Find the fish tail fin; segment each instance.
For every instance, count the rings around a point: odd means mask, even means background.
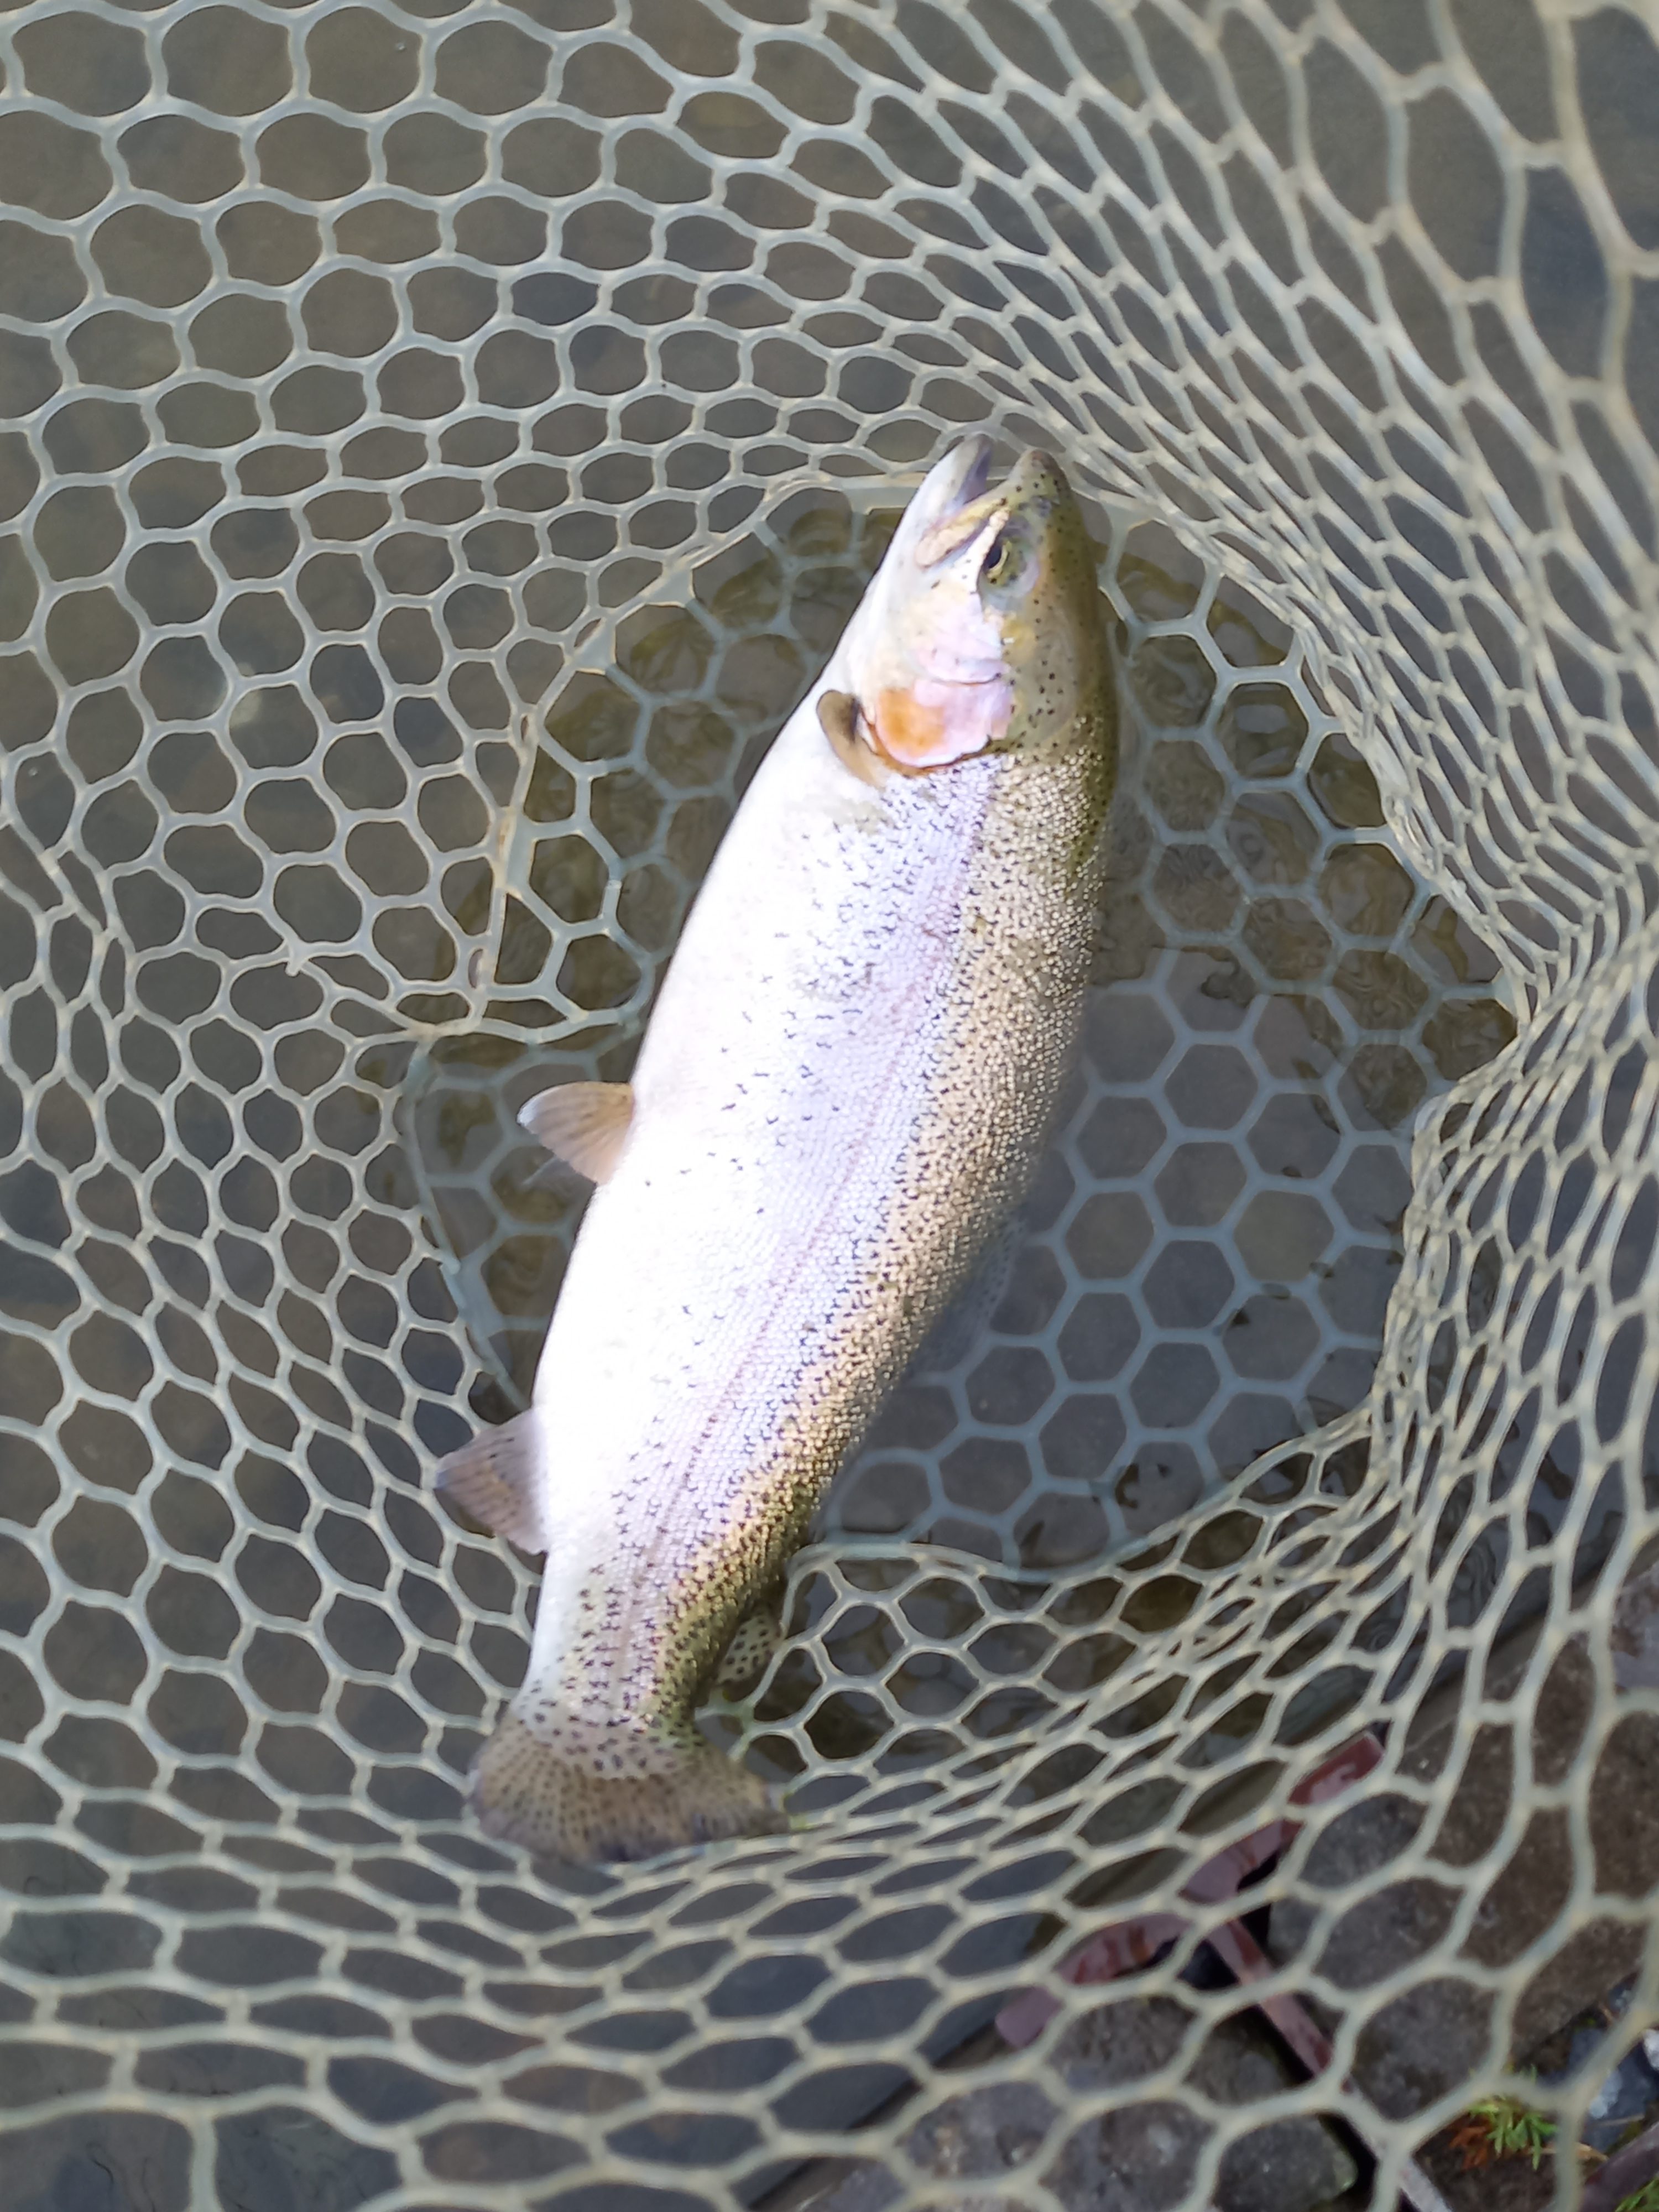
[[[473,1772],[471,1796],[486,1832],[568,1864],[646,1859],[673,1849],[742,1835],[780,1832],[789,1825],[759,1778],[711,1746],[692,1742],[671,1771],[639,1777],[605,1778],[540,1741],[509,1707],[480,1755]]]

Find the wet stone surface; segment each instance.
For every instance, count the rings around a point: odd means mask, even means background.
[[[1534,2068],[1547,2081],[1588,2063],[1596,2039],[1570,2026],[1626,1980],[1640,1947],[1640,1931],[1617,1917],[1615,1900],[1648,1893],[1659,1878],[1659,1840],[1644,1778],[1655,1755],[1655,1733],[1647,1716],[1630,1713],[1613,1729],[1595,1764],[1589,1790],[1589,1822],[1595,1850],[1595,1889],[1613,1907],[1604,1917],[1570,1925],[1562,1917],[1572,1884],[1567,1826],[1558,1813],[1534,1813],[1518,1845],[1488,1883],[1463,1951],[1490,1968],[1528,1957],[1508,2051],[1496,2050],[1489,1997],[1449,1973],[1431,1973],[1371,2015],[1360,2036],[1353,2080],[1383,2116],[1398,2119],[1421,2109],[1494,2060]],[[1341,1989],[1357,1990],[1432,1950],[1446,1930],[1457,1870],[1479,1860],[1501,1832],[1512,1788],[1512,1747],[1508,1726],[1480,1726],[1465,1755],[1455,1751],[1455,1709],[1448,1702],[1441,1717],[1415,1737],[1409,1765],[1418,1778],[1444,1774],[1452,1785],[1434,1826],[1426,1872],[1390,1880],[1389,1864],[1419,1844],[1420,1814],[1404,1795],[1383,1796],[1333,1819],[1313,1845],[1297,1892],[1273,1905],[1267,1948],[1281,1966],[1302,1962]],[[1569,1644],[1547,1671],[1531,1731],[1531,1757],[1540,1778],[1568,1771],[1580,1750],[1590,1708],[1591,1676],[1582,1644]],[[1620,1613],[1641,1612],[1650,1595],[1647,1577],[1637,1576],[1620,1594]],[[1609,2107],[1638,2096],[1645,2079],[1639,2060]],[[1359,1902],[1322,1901],[1320,1893],[1364,1885]],[[1309,2008],[1328,2024],[1330,2014],[1312,1997]],[[1585,2139],[1605,2149],[1601,2130]]]
[[[1035,2176],[1068,2212],[1166,2212],[1184,2202],[1206,2130],[1166,2094],[1136,2095],[1134,2083],[1161,2069],[1178,2051],[1191,2015],[1173,2000],[1127,1998],[1084,2014],[1062,2033],[1053,2053],[1053,2064],[1071,2095],[1113,2091],[1104,2115],[1073,2130],[1066,2113],[1032,2084],[993,2083],[945,2101],[914,2124],[902,2142],[906,2156],[931,2179],[972,2181],[996,2203],[1024,2204]],[[1212,2201],[1218,2212],[1319,2212],[1353,2185],[1358,2168],[1337,2133],[1316,2117],[1304,2114],[1246,2132],[1225,2151]],[[1190,2079],[1223,2106],[1249,2102],[1291,2085],[1295,2075],[1270,2035],[1247,2015],[1224,2019],[1204,2037]],[[811,2197],[815,2212],[884,2212],[902,2194],[892,2176],[871,2166]],[[1007,2200],[995,2196],[995,2184],[1006,2175],[1012,2184]]]

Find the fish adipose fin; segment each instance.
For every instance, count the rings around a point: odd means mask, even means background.
[[[471,1784],[473,1808],[487,1833],[569,1864],[647,1859],[673,1849],[744,1835],[781,1832],[789,1825],[759,1779],[710,1745],[689,1744],[679,1763],[669,1772],[625,1778],[601,1778],[544,1742],[509,1708],[479,1757]]]
[[[441,1462],[436,1474],[437,1487],[467,1515],[499,1535],[532,1553],[544,1553],[549,1548],[542,1505],[540,1446],[535,1414],[527,1413],[497,1428],[486,1430]]]
[[[604,1183],[612,1173],[632,1122],[633,1101],[631,1085],[583,1082],[553,1087],[533,1097],[518,1113],[519,1124],[549,1151],[595,1183]]]

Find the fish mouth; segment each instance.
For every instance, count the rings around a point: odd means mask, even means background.
[[[1017,516],[1030,516],[1041,522],[1068,493],[1066,480],[1054,455],[1036,447],[1023,451],[1000,488],[987,491],[991,455],[990,441],[979,435],[954,448],[931,477],[925,489],[937,494],[928,501],[928,514],[915,545],[917,567],[930,568],[978,538],[988,537]]]
[[[928,501],[931,520],[936,522],[947,520],[984,495],[989,482],[993,450],[991,439],[977,433],[958,442],[931,471],[926,488],[934,495]]]
[[[934,567],[1004,517],[1002,493],[987,493],[992,456],[991,441],[978,434],[955,447],[931,472],[918,497],[920,530],[914,548],[916,565],[923,569]]]

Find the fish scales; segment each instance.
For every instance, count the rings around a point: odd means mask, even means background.
[[[777,1822],[760,1784],[696,1735],[695,1700],[744,1614],[775,1583],[830,1481],[1030,1180],[1074,1048],[1098,912],[1099,832],[1112,787],[1112,696],[1091,565],[1079,518],[1054,463],[1030,455],[972,529],[988,454],[975,441],[928,477],[821,680],[787,724],[744,797],[690,917],[640,1051],[621,1149],[582,1222],[521,1430],[521,1481],[532,1486],[548,1554],[527,1678],[479,1765],[475,1796],[488,1826],[563,1857],[624,1856]],[[1020,528],[1029,540],[1025,588],[993,623],[994,651],[975,624],[988,550]],[[941,521],[965,536],[927,563],[916,553]]]

